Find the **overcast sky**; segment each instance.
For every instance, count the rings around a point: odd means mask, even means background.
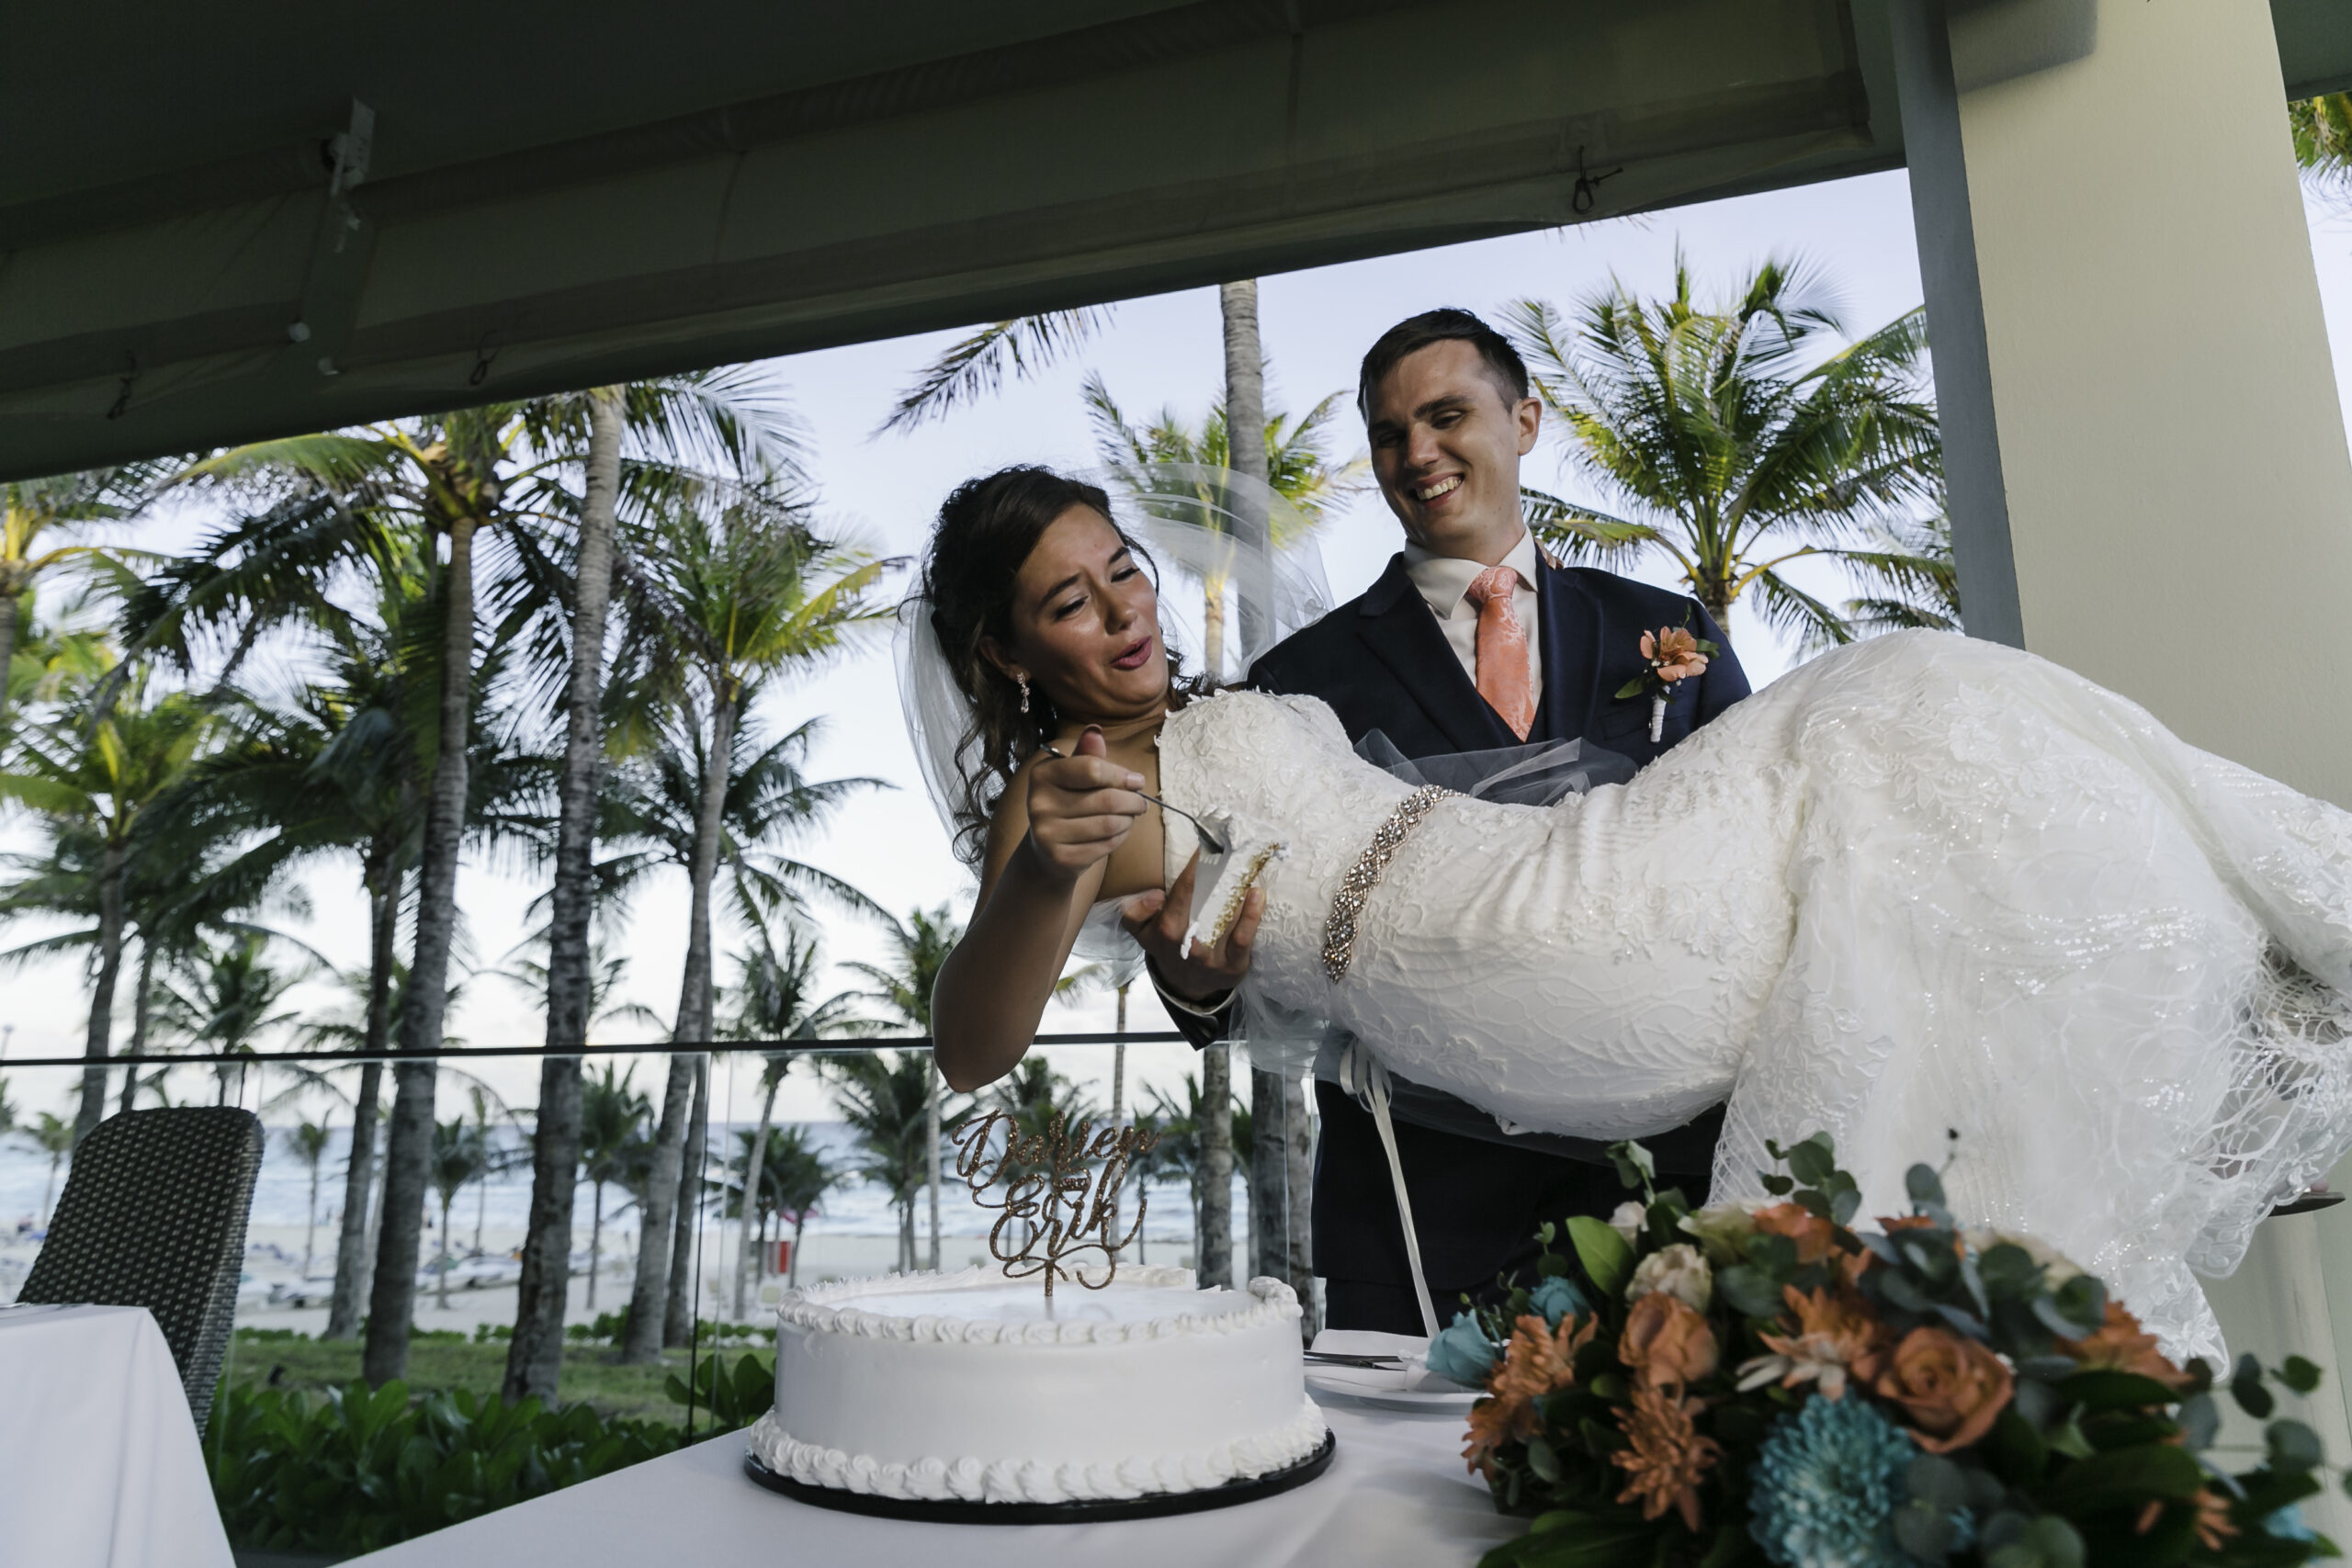
[[[1921,302],[1905,176],[1894,173],[1676,210],[1655,218],[1428,251],[1261,279],[1261,317],[1270,362],[1269,406],[1300,412],[1329,391],[1351,389],[1363,349],[1396,319],[1443,303],[1489,312],[1508,300],[1534,296],[1566,307],[1614,275],[1641,294],[1664,291],[1679,247],[1713,296],[1766,255],[1804,256],[1838,285],[1849,331],[1867,332]],[[1096,457],[1078,389],[1087,367],[1099,370],[1132,420],[1168,407],[1196,423],[1218,390],[1223,367],[1216,291],[1197,290],[1123,303],[1108,331],[1052,372],[910,434],[873,434],[898,392],[956,333],[891,340],[775,361],[768,367],[808,424],[829,524],[888,556],[916,552],[941,497],[957,480],[1015,460],[1084,466]],[[773,728],[823,717],[815,776],[875,775],[899,786],[851,805],[798,852],[897,911],[949,902],[964,912],[972,890],[922,790],[900,722],[889,649],[881,641],[771,699],[761,719]],[[85,994],[72,966],[54,965],[8,977],[0,990],[0,1025],[13,1025],[13,1057],[78,1051]],[[683,879],[639,897],[619,944],[632,961],[627,989],[665,1019],[673,1012],[684,943]],[[1327,527],[1321,541],[1332,592],[1342,600],[1369,584],[1398,544],[1396,522],[1369,492]],[[469,865],[459,886],[477,958],[492,963],[520,939],[523,907],[540,888],[505,867]],[[2352,360],[2352,221],[2314,205],[2312,235],[2341,387]],[[364,964],[364,919],[355,875],[322,867],[305,879],[316,913],[300,933],[342,965]],[[518,987],[487,978],[469,987],[452,1027],[472,1044],[538,1043],[542,1029],[534,998]],[[1792,653],[1738,607],[1728,631],[1758,685],[1787,669]],[[72,1073],[17,1071],[10,1076],[20,1106],[62,1108]],[[826,931],[834,959],[880,956],[872,927],[837,919]],[[1104,996],[1048,1012],[1046,1031],[1108,1028],[1112,1001]],[[1528,461],[1529,482],[1577,492],[1549,439]],[[1146,1080],[1172,1085],[1191,1054],[1174,1046],[1139,1052]],[[779,1107],[786,1116],[828,1115],[812,1080],[795,1075]],[[537,1072],[520,1063],[487,1072],[520,1105],[532,1100]],[[1108,1051],[1073,1047],[1055,1054],[1063,1071],[1107,1075]],[[1165,1027],[1145,987],[1137,987],[1132,1028]],[[1351,418],[1340,425],[1337,457],[1362,452],[1362,430]],[[735,1088],[738,1111],[750,1104],[748,1079]],[[301,998],[313,1007],[330,999],[314,987]]]

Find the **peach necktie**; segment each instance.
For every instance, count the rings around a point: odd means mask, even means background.
[[[1479,608],[1476,640],[1476,683],[1480,694],[1522,741],[1528,737],[1535,715],[1526,633],[1515,611],[1514,599],[1519,581],[1517,572],[1506,565],[1498,565],[1482,571],[1470,585],[1466,597]]]

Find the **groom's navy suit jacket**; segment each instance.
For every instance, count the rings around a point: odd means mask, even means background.
[[[1512,746],[1520,740],[1481,696],[1409,578],[1400,553],[1368,592],[1276,646],[1252,667],[1250,682],[1262,691],[1314,695],[1331,705],[1352,740],[1377,728],[1408,759]],[[1643,631],[1683,626],[1722,646],[1724,637],[1695,600],[1600,570],[1544,563],[1537,587],[1543,694],[1531,740],[1578,738],[1644,765],[1751,691],[1728,647],[1701,676],[1679,682],[1670,696],[1659,743],[1648,739],[1651,697],[1613,695],[1645,669],[1638,643]],[[1596,1148],[1580,1159],[1490,1136],[1467,1136],[1413,1122],[1410,1089],[1401,1089],[1396,1131],[1427,1277],[1443,1316],[1456,1295],[1532,1265],[1537,1225],[1572,1213],[1607,1213],[1627,1195]],[[1314,1269],[1329,1280],[1331,1325],[1420,1333],[1387,1164],[1369,1113],[1333,1085],[1317,1083],[1321,1129],[1313,1194]],[[1721,1110],[1682,1129],[1647,1141],[1662,1172],[1679,1179],[1693,1203],[1702,1200]],[[1424,1102],[1448,1099],[1424,1089]]]

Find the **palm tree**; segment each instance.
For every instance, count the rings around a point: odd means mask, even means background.
[[[286,1145],[308,1169],[310,1177],[302,1278],[309,1279],[314,1258],[314,1245],[322,1162],[331,1141],[332,1130],[327,1124],[303,1121],[289,1130],[285,1138]]]
[[[89,852],[90,901],[95,907],[94,980],[85,1052],[87,1061],[75,1122],[76,1136],[85,1135],[104,1113],[107,1058],[126,931],[126,892],[140,818],[150,805],[178,783],[218,734],[217,723],[200,704],[185,693],[153,693],[143,669],[128,677],[126,699],[91,717],[66,714],[43,726],[20,728],[15,738],[13,765],[0,772],[0,800],[13,800],[42,817],[55,842],[76,841]]]
[[[27,1131],[36,1145],[49,1156],[49,1166],[40,1211],[41,1226],[45,1229],[51,1217],[59,1168],[76,1145],[74,1123],[45,1111],[40,1112],[37,1122]]]
[[[2298,164],[2314,186],[2340,196],[2352,194],[2352,94],[2337,93],[2289,105],[2290,130]]]
[[[792,1225],[792,1245],[787,1271],[786,1286],[797,1286],[805,1224],[842,1175],[809,1140],[806,1127],[793,1126],[771,1133],[759,1190],[773,1194],[774,1212]]]
[[[1182,1080],[1183,1100],[1180,1104],[1157,1086],[1150,1090],[1154,1110],[1136,1119],[1138,1129],[1149,1123],[1159,1136],[1137,1174],[1146,1185],[1178,1179],[1184,1184],[1191,1210],[1196,1266],[1204,1253],[1203,1206],[1204,1167],[1198,1113],[1203,1095],[1201,1077],[1187,1073]],[[1231,1168],[1228,1160],[1225,1183],[1229,1190]]]
[[[819,1038],[848,1028],[853,998],[840,993],[818,1002],[812,996],[820,959],[815,935],[788,923],[780,953],[767,925],[754,926],[752,950],[739,956],[738,984],[730,990],[734,1005],[725,1023],[726,1038],[756,1041]],[[742,1190],[763,1195],[763,1169],[777,1093],[793,1056],[788,1051],[764,1053],[761,1077],[762,1106],[756,1132],[748,1138]],[[745,1315],[752,1263],[755,1204],[741,1211],[732,1310],[738,1321]]]
[[[582,1174],[593,1188],[592,1229],[587,1305],[595,1306],[597,1279],[601,1269],[601,1235],[605,1213],[605,1189],[615,1182],[632,1187],[641,1154],[650,1148],[644,1138],[644,1127],[651,1113],[649,1098],[633,1088],[634,1064],[616,1077],[614,1066],[607,1062],[599,1076],[583,1078],[582,1103]]]
[[[1844,623],[1856,638],[1898,630],[1926,629],[1962,631],[1957,569],[1949,514],[1940,510],[1929,515],[1886,525],[1876,537],[1847,552],[1845,558],[1861,591],[1843,605]],[[1827,638],[1809,632],[1801,646],[1809,653],[1829,646]]]
[[[712,1040],[715,1005],[711,905],[724,835],[728,784],[747,697],[763,678],[791,666],[808,667],[842,649],[857,627],[877,623],[893,612],[867,602],[881,563],[811,538],[797,509],[742,490],[681,498],[656,533],[646,606],[679,657],[666,683],[683,710],[704,757],[689,870],[689,929],[673,1039],[683,1046]],[[684,1051],[672,1055],[623,1361],[650,1361],[667,1337],[684,1344],[688,1329],[684,1286],[692,1212],[703,1189],[700,1167],[707,1101],[707,1059]],[[674,1224],[678,1233],[664,1247],[659,1232]]]
[[[1170,463],[1230,469],[1271,487],[1292,509],[1272,517],[1229,519],[1218,507],[1202,506],[1196,517],[1210,527],[1261,531],[1276,550],[1298,542],[1290,531],[1317,529],[1335,506],[1361,488],[1362,460],[1334,463],[1324,449],[1331,423],[1342,407],[1343,393],[1329,394],[1300,419],[1264,412],[1262,354],[1259,346],[1254,282],[1224,286],[1227,390],[1196,434],[1170,410],[1141,428],[1131,424],[1099,377],[1089,377],[1084,392],[1104,457],[1124,473]],[[1206,1158],[1229,1169],[1236,1146],[1249,1147],[1254,1190],[1289,1190],[1295,1195],[1280,1227],[1252,1217],[1259,1255],[1253,1271],[1291,1279],[1303,1294],[1312,1287],[1306,1254],[1312,1140],[1304,1086],[1277,1074],[1252,1072],[1251,1103],[1280,1109],[1256,1122],[1259,1141],[1236,1140],[1217,1117],[1204,1129]],[[1225,1185],[1211,1181],[1201,1258],[1204,1279],[1230,1283],[1230,1222]],[[1204,579],[1204,667],[1212,677],[1222,673],[1227,585],[1219,576]],[[1230,1048],[1214,1043],[1204,1052],[1203,1069],[1214,1104],[1229,1099]],[[1263,442],[1233,444],[1231,430],[1262,428]],[[1245,486],[1232,497],[1249,508],[1251,495]]]
[[[1571,463],[1619,504],[1615,513],[1530,491],[1529,520],[1550,549],[1575,561],[1659,551],[1677,563],[1693,595],[1722,627],[1733,604],[1750,590],[1765,621],[1795,635],[1841,644],[1855,635],[1841,615],[1787,579],[1783,569],[1801,558],[1849,559],[1853,542],[1941,501],[1940,439],[1927,375],[1925,311],[1917,309],[1840,349],[1818,351],[1843,330],[1836,301],[1810,267],[1770,258],[1747,277],[1735,296],[1707,310],[1694,302],[1690,269],[1678,255],[1671,296],[1644,301],[1617,282],[1580,302],[1570,320],[1542,300],[1521,299],[1505,311],[1505,330],[1531,366],[1535,393],[1565,423]]]
[[[490,1153],[481,1131],[460,1118],[436,1123],[429,1167],[429,1179],[440,1201],[440,1254],[435,1262],[437,1307],[447,1310],[447,1276],[452,1262],[448,1220],[456,1198],[467,1185],[482,1179],[490,1169]]]
[[[324,597],[333,568],[387,552],[384,540],[406,532],[435,542],[439,699],[429,725],[431,762],[417,861],[417,911],[412,963],[416,1004],[403,1010],[395,1102],[386,1163],[386,1203],[363,1371],[379,1386],[403,1371],[432,1134],[435,1055],[441,1046],[451,950],[455,939],[457,857],[469,822],[469,723],[477,688],[476,538],[504,539],[513,566],[493,591],[509,604],[509,627],[548,580],[546,554],[533,547],[534,530],[561,525],[579,504],[566,479],[580,464],[593,400],[577,395],[471,408],[435,416],[253,444],[209,457],[184,471],[178,482],[222,485],[275,501],[247,529],[246,548],[211,552],[137,609],[142,646],[185,647],[208,626],[240,625],[232,670],[266,621],[307,612]],[[650,400],[674,428],[708,403],[701,389],[728,372],[672,378]],[[771,449],[746,436],[741,449],[759,447],[763,468]]]
[[[19,611],[42,577],[72,564],[120,568],[122,554],[87,544],[43,543],[47,535],[63,536],[89,523],[122,519],[135,514],[153,477],[149,465],[135,465],[0,484],[0,724],[5,724],[9,702],[8,677],[17,645]]]
[[[878,1004],[922,1036],[933,1033],[932,1000],[941,969],[964,931],[944,904],[933,911],[914,910],[904,923],[889,920],[885,931],[892,949],[889,962],[882,966],[857,961],[845,966],[870,981],[875,988],[856,995],[858,998]],[[925,1053],[927,1150],[924,1181],[929,1192],[929,1269],[940,1268],[940,1226],[941,1149],[943,1122],[942,1083],[934,1055]]]
[[[562,1051],[584,1042],[593,1024],[591,927],[597,893],[594,860],[603,763],[606,622],[624,500],[633,517],[665,505],[681,489],[700,484],[699,465],[763,489],[790,491],[805,483],[796,428],[778,403],[759,394],[754,372],[721,370],[591,390],[575,405],[571,427],[581,434],[582,481],[570,574],[565,747],[558,791],[558,822],[550,897],[545,1045],[534,1146],[533,1195],[503,1394],[511,1401],[533,1395],[553,1401],[560,1369],[582,1093],[582,1062]]]
[[[944,352],[895,402],[891,412],[876,433],[910,429],[998,391],[1007,374],[1024,380],[1049,366],[1109,323],[1115,307],[1105,305],[1000,321],[984,324]]]
[[[917,1268],[914,1219],[915,1197],[928,1180],[938,1145],[930,1111],[932,1075],[927,1055],[910,1052],[864,1052],[830,1059],[826,1069],[833,1080],[835,1102],[857,1141],[861,1159],[854,1174],[882,1186],[899,1213],[898,1267],[902,1273]],[[960,1103],[942,1106],[943,1114],[955,1114]]]
[[[224,1055],[253,1055],[253,1044],[264,1032],[297,1022],[300,1015],[290,1010],[277,1010],[288,993],[308,977],[309,969],[279,969],[266,961],[274,934],[250,929],[220,944],[203,943],[180,971],[165,983],[160,1010],[168,1025],[187,1040]],[[232,1074],[238,1078],[237,1097],[243,1099],[243,1069],[221,1062],[215,1066],[219,1087],[216,1104],[230,1103]]]

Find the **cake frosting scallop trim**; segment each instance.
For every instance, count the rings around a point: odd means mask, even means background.
[[[786,1294],[777,1310],[780,1328],[844,1335],[859,1338],[971,1344],[1113,1343],[1199,1334],[1224,1336],[1301,1317],[1296,1294],[1286,1282],[1266,1276],[1251,1280],[1246,1291],[1252,1303],[1233,1312],[1172,1314],[1166,1317],[1124,1322],[1068,1319],[1021,1324],[938,1315],[905,1316],[830,1304],[834,1302],[972,1288],[987,1282],[979,1267],[949,1273],[917,1272],[801,1287]],[[1120,1282],[1188,1291],[1194,1281],[1191,1269],[1137,1267],[1119,1269]]]
[[[1275,1430],[1244,1438],[1199,1452],[1082,1462],[925,1458],[908,1463],[889,1462],[800,1441],[781,1429],[772,1409],[759,1419],[749,1435],[752,1450],[773,1472],[799,1483],[898,1500],[1046,1504],[1136,1498],[1152,1495],[1192,1492],[1261,1476],[1300,1462],[1319,1450],[1329,1432],[1322,1415],[1311,1399],[1304,1399],[1297,1416]]]

